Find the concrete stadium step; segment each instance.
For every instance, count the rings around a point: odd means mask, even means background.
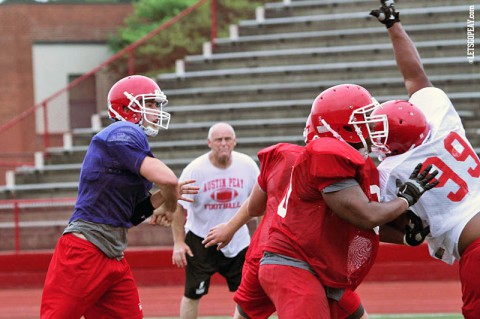
[[[269,34],[293,32],[302,32],[320,30],[343,29],[348,21],[348,28],[366,28],[374,26],[379,22],[369,15],[370,10],[363,12],[354,10],[349,12],[343,11],[341,13],[327,14],[311,14],[306,16],[273,18],[266,18],[263,20],[244,20],[239,22],[239,32],[242,36],[247,35]],[[428,7],[408,8],[401,10],[402,20],[406,25],[415,24],[419,21],[433,21],[437,23],[457,22],[466,21],[470,6],[466,5],[452,5]]]
[[[54,193],[59,192],[59,196],[70,195],[75,196],[78,178],[80,170],[81,164],[75,164],[76,168],[71,167],[67,169],[73,173],[69,174],[61,170],[62,164],[46,166],[46,170],[40,171],[34,168],[30,168],[29,174],[26,169],[16,174],[16,182],[18,185],[12,190],[3,189],[3,198],[11,198],[14,194],[18,198],[28,198],[28,193],[34,191],[39,196],[43,196],[47,195],[55,197]],[[179,176],[184,166],[192,159],[185,159],[180,163],[175,164],[175,159],[170,160],[163,159],[174,171]],[[467,130],[467,136],[473,144],[480,139],[479,131],[475,129]],[[271,145],[266,143],[257,147],[253,147],[247,151],[256,153],[259,149]],[[70,182],[59,183],[57,176],[64,176],[69,178]],[[300,134],[292,137],[300,145],[302,138]],[[49,169],[56,172],[55,173],[49,172]],[[302,128],[299,125],[298,132]],[[279,137],[278,142],[282,141]],[[289,138],[284,138],[285,141]],[[198,155],[202,153],[200,151]]]
[[[372,2],[371,0],[331,0],[327,1],[323,0],[305,0],[301,1],[290,1],[289,3],[285,3],[285,1],[271,2],[264,5],[265,13],[266,18],[271,18],[294,17],[311,15],[316,14],[331,14],[349,12],[364,12],[369,13],[372,9],[376,9],[379,7],[379,3]],[[400,13],[407,9],[452,5],[456,4],[454,0],[439,0],[433,1],[419,0],[421,1],[407,2],[399,2],[401,3],[396,5]]]
[[[68,197],[76,197],[78,192],[78,182],[74,181],[62,182],[22,184],[17,184],[11,187],[9,186],[0,186],[0,199],[48,199]]]
[[[226,53],[268,50],[319,47],[328,47],[350,45],[362,45],[382,43],[388,41],[388,34],[383,26],[372,26],[363,28],[345,28],[297,32],[290,30],[289,32],[276,34],[261,34],[255,35],[224,38],[219,38],[215,40],[216,46],[213,53]],[[404,25],[404,27],[414,42],[451,39],[456,40],[461,39],[465,37],[465,22],[441,23],[436,21],[428,23]],[[480,22],[476,22],[474,26],[479,28]]]
[[[304,111],[306,112],[301,112],[296,118],[293,111],[290,118],[278,118],[272,117],[260,118],[252,116],[246,119],[236,119],[227,121],[235,128],[237,137],[248,137],[257,136],[260,129],[263,136],[289,135],[302,134],[305,120],[309,110]],[[160,132],[162,140],[185,140],[198,139],[203,136],[206,144],[209,128],[218,121],[211,120],[203,121],[197,121],[188,116],[187,113],[179,114],[173,113],[171,122],[168,130],[163,130]],[[74,141],[74,145],[87,145],[91,138],[93,131],[82,130],[83,133],[74,133],[73,137]],[[176,122],[182,120],[186,122]],[[301,128],[300,134],[299,127]]]
[[[206,138],[198,137],[196,139],[180,140],[173,140],[161,142],[152,141],[150,144],[152,151],[155,154],[160,158],[173,160],[178,159],[192,158],[209,150],[206,142]],[[260,145],[269,145],[272,143],[277,143],[282,141],[293,141],[302,140],[301,137],[304,125],[301,125],[301,132],[295,135],[301,136],[300,137],[284,135],[264,136],[237,137],[237,145],[236,150],[246,153],[253,156],[257,153],[250,153],[246,150],[255,149]],[[50,148],[49,153],[53,158],[53,155],[58,154],[59,163],[78,163],[82,162],[88,146],[84,145],[79,146],[74,146],[70,149],[66,150],[60,147],[56,148]],[[186,154],[194,155],[192,157],[188,156],[183,156]],[[183,150],[187,153],[182,154]],[[308,108],[307,111],[308,116]]]
[[[159,158],[169,161],[169,154],[182,155],[183,162],[177,163],[175,157],[170,158],[169,164],[179,174],[188,160],[206,151],[205,140],[193,140],[192,136],[206,135],[209,126],[216,121],[239,118],[232,123],[241,132],[239,140],[240,151],[244,147],[241,143],[251,144],[242,150],[254,157],[258,150],[275,142],[288,141],[283,135],[290,134],[290,139],[299,143],[303,142],[300,137],[304,124],[303,120],[307,115],[312,99],[307,100],[285,101],[273,101],[230,104],[180,106],[171,108],[172,114],[188,117],[190,122],[179,124],[172,124],[172,129],[163,133],[167,134],[163,138],[170,141],[166,143],[159,142],[151,144],[153,151],[160,153]],[[76,192],[79,168],[88,144],[68,150],[61,148],[51,149],[48,161],[54,164],[54,158],[61,160],[54,165],[46,166],[43,170],[23,168],[18,170],[16,176],[18,183],[14,190],[2,189],[5,194],[3,198],[11,198],[13,194],[26,193],[33,190],[39,196],[59,191],[74,196]],[[472,107],[472,111],[459,109],[460,115],[465,118],[474,117],[476,108],[474,101],[479,98],[478,93],[472,92],[459,92],[449,94],[457,108],[467,101]],[[380,102],[387,99],[406,98],[404,94],[399,95],[377,96]],[[210,113],[223,114],[228,110],[228,118],[220,118],[212,119]],[[469,76],[457,76],[457,80],[468,80]],[[258,131],[263,131],[267,136],[258,138]],[[265,127],[270,127],[271,137],[268,132]],[[253,120],[252,118],[252,110],[256,112]],[[256,113],[263,108],[263,114]],[[57,176],[56,171],[60,171],[62,173]],[[248,117],[241,120],[243,115]],[[243,141],[241,134],[245,134]],[[272,114],[277,117],[272,119]],[[469,79],[475,79],[474,75]],[[188,135],[182,135],[184,131]],[[271,112],[274,107],[275,113]],[[296,118],[291,116],[297,114]]]
[[[300,137],[304,126],[308,108],[307,104],[300,117],[282,118],[235,120],[229,122],[236,128],[238,136],[241,136],[240,141],[244,138],[252,137],[256,137],[261,130],[265,137],[265,127],[271,126],[271,135],[276,136],[280,135]],[[53,164],[54,158],[61,157],[64,161],[64,155],[62,154],[55,156],[51,153],[48,160],[51,164],[40,169],[33,167],[24,167],[17,170],[15,177],[17,184],[24,184],[53,183],[73,181],[78,181],[81,163],[73,164]],[[195,145],[202,146],[202,140],[196,140],[195,138],[202,135],[206,136],[209,127],[217,121],[208,121],[206,122],[188,122],[175,125],[169,130],[162,132],[162,137],[167,140],[174,140],[172,143],[179,147],[183,140],[183,146],[188,147]],[[180,159],[176,158],[162,160],[168,165],[178,174],[194,157]],[[460,110],[459,113],[464,121],[466,127],[474,127],[477,123],[473,120],[475,112]],[[478,133],[475,129],[468,132],[470,138],[476,138]],[[85,150],[86,146],[76,148],[78,151]],[[453,94],[453,97],[461,97],[461,94]],[[386,96],[380,96],[380,101],[386,99]],[[166,152],[164,151],[159,151],[159,157]],[[478,94],[472,97],[479,98]],[[281,104],[273,103],[274,106]],[[153,144],[154,148],[158,144]],[[466,124],[472,121],[472,124]],[[256,153],[251,155],[254,157]]]
[[[73,208],[61,218],[32,221],[20,221],[20,237],[19,248],[24,251],[53,250],[58,240],[66,226],[73,212]],[[170,228],[166,227],[150,225],[145,222],[137,226],[130,229],[128,233],[128,242],[130,247],[144,247],[173,246],[173,239]],[[15,227],[10,223],[4,222],[0,222],[0,228],[2,235],[5,239],[0,242],[0,252],[10,251],[14,251],[16,246],[15,239]]]
[[[473,134],[474,132],[477,133],[480,137],[480,108],[477,108],[476,111],[476,116],[475,116],[470,119],[466,120],[464,125],[466,130],[470,130]]]
[[[309,93],[309,98],[294,100],[275,100],[232,103],[216,103],[176,106],[169,109],[173,118],[170,129],[162,132],[160,136],[161,140],[176,140],[191,134],[197,137],[206,134],[210,125],[218,121],[227,121],[237,128],[237,136],[241,138],[250,135],[257,136],[258,132],[252,133],[252,128],[261,130],[265,136],[278,135],[278,129],[294,127],[302,127],[302,119],[308,115],[313,99],[322,88],[318,88],[314,94]],[[479,97],[477,91],[465,92],[447,91],[446,92],[451,98],[461,116],[467,118],[474,116],[476,108],[473,102]],[[370,86],[366,85],[380,102],[392,99],[403,99],[408,98],[404,89],[393,90],[378,88],[373,90]],[[97,131],[85,129],[77,135],[85,135],[86,140]],[[468,81],[474,77],[467,77],[462,80]],[[395,93],[386,95],[375,93]],[[323,85],[318,82],[311,85]],[[180,122],[175,123],[175,119]],[[473,108],[469,108],[473,104]]]
[[[263,119],[267,125],[271,120],[273,124],[277,118],[282,123],[280,119],[295,118],[296,122],[300,123],[299,117],[306,117],[310,111],[311,105],[316,94],[307,99],[291,100],[263,101],[257,101],[238,103],[227,103],[196,105],[188,105],[172,107],[171,111],[174,116],[182,117],[182,113],[187,116],[192,124],[204,120],[213,122],[225,120],[231,123],[240,125],[239,119],[251,120],[255,124],[254,118],[259,119]],[[459,105],[464,101],[471,102],[476,100],[480,97],[480,93],[476,91],[470,92],[448,92],[450,98],[455,105]],[[403,90],[398,94],[388,94],[384,95],[374,94],[379,102],[395,99],[408,99],[407,93]],[[461,107],[458,111],[463,114],[463,110]],[[468,117],[468,112],[461,115]],[[229,121],[227,117],[236,119]],[[261,125],[256,127],[261,129]],[[249,125],[248,121],[244,124]],[[241,135],[237,136],[241,139]]]
[[[18,168],[15,172],[15,184],[25,184],[48,183],[63,183],[67,182],[78,181],[80,171],[81,163],[69,164],[46,165],[41,168],[31,167],[22,167]]]
[[[214,54],[207,57],[201,55],[187,56],[185,68],[190,72],[206,70],[216,70],[228,68],[239,68],[273,66],[305,64],[333,63],[338,62],[338,56],[341,54],[343,62],[358,62],[372,60],[387,60],[393,58],[393,51],[391,42],[383,43],[326,47],[297,48],[293,49],[283,49],[227,53]],[[459,56],[465,52],[465,39],[452,39],[446,40],[422,41],[415,43],[422,58],[433,58],[440,57]],[[480,45],[480,39],[473,44]]]
[[[372,61],[326,63],[256,67],[198,71],[186,72],[180,76],[175,73],[160,74],[157,79],[161,86],[166,92],[170,89],[177,89],[191,87],[226,86],[262,84],[267,83],[288,83],[298,81],[330,81],[354,82],[358,79],[364,79],[367,73],[369,78],[378,78],[396,77],[400,75],[393,57],[391,59]],[[460,56],[429,58],[421,59],[428,76],[454,74],[478,74],[478,61],[472,65],[468,63],[465,55]]]
[[[459,280],[458,273],[458,263],[450,266],[429,256],[427,246],[423,244],[417,247],[409,247],[402,245],[381,244],[375,264],[364,281],[368,282],[405,281],[430,281]],[[126,251],[125,256],[131,267],[136,281],[139,286],[171,285],[182,285],[184,281],[184,270],[171,264],[172,246],[159,246],[152,248],[142,248],[130,246]],[[24,251],[19,253],[7,252],[0,254],[0,288],[25,288],[42,287],[44,282],[47,269],[53,252],[49,250],[36,252]],[[224,283],[224,279],[216,275],[212,279],[212,283]]]
[[[306,99],[310,98],[313,100],[317,94],[334,85],[345,83],[328,80],[323,81],[296,82],[278,83],[266,83],[262,85],[251,85],[198,87],[164,90],[168,97],[172,102],[165,110],[169,110],[170,106],[181,105],[185,105],[193,101],[197,104],[213,104],[225,102],[225,96],[227,96],[229,102],[265,101],[270,100]],[[480,73],[473,74],[453,74],[433,76],[429,77],[433,84],[438,87],[447,92],[462,92],[469,91],[473,92],[480,86]],[[366,78],[358,79],[353,83],[366,87],[374,96],[378,95],[401,94],[405,93],[403,79],[399,74],[398,76],[389,78]],[[102,122],[105,126],[112,122],[105,118]],[[177,120],[176,116],[172,118],[172,126]]]
[[[77,198],[64,198],[53,200],[28,200],[18,201],[14,200],[4,201],[0,201],[0,229],[12,228],[16,222],[21,223],[31,223],[44,222],[54,220],[63,219],[67,216],[71,215],[76,199]]]
[[[78,190],[78,177],[75,181],[65,182],[53,182],[20,184],[16,184],[10,187],[4,186],[0,187],[0,199],[9,199],[16,198],[20,199],[29,198],[47,198],[70,197],[76,197]],[[192,158],[196,157],[208,151],[205,140],[193,140],[177,141],[165,143],[151,143],[152,149],[156,156],[164,160],[171,157]],[[303,136],[300,134],[292,136],[249,137],[237,139],[238,143],[236,150],[250,155],[256,160],[256,153],[261,149],[267,146],[281,142],[303,143]],[[73,147],[69,152],[67,156],[61,156],[62,160],[80,162],[84,157],[86,150],[86,146]],[[180,167],[175,173],[179,175],[181,171]],[[61,149],[57,151],[63,152]]]
[[[79,179],[80,171],[82,163],[80,162],[72,164],[54,164],[55,159],[50,158],[48,161],[52,164],[45,165],[41,168],[33,167],[21,167],[15,171],[15,183],[20,185],[27,184],[40,184],[70,182],[77,182]],[[164,159],[163,162],[167,165],[178,175],[183,169],[193,158],[191,158],[175,159]]]

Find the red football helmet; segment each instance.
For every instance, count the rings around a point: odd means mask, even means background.
[[[164,111],[163,108],[168,102],[166,96],[161,90],[157,83],[151,79],[147,77],[139,75],[133,75],[124,78],[115,83],[110,90],[108,96],[108,113],[110,118],[114,120],[126,121],[138,124],[142,127],[147,135],[154,136],[158,133],[159,128],[167,129],[170,121],[170,114]],[[147,100],[154,100],[157,105],[157,109],[144,106]]]
[[[381,104],[381,106],[372,112],[372,116],[386,115],[388,119],[388,127],[386,131],[383,123],[377,123],[373,127],[374,136],[378,132],[387,131],[383,139],[379,137],[374,138],[378,148],[374,150],[386,156],[401,154],[421,144],[427,137],[429,133],[429,126],[425,116],[421,110],[410,102],[403,100],[391,100]]]
[[[342,84],[327,89],[318,95],[313,103],[311,111],[312,123],[318,137],[335,137],[348,143],[362,143],[366,149],[367,147],[365,139],[369,136],[370,132],[368,124],[373,122],[382,121],[386,122],[386,118],[381,117],[377,118],[371,118],[370,113],[379,106],[378,102],[374,99],[366,89],[360,86],[352,84]]]
[[[317,137],[317,134],[311,118],[311,114],[310,113],[307,119],[303,134],[305,144],[307,144]]]

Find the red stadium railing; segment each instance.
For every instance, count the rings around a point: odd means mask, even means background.
[[[128,56],[128,74],[135,74],[135,64],[134,59],[135,51],[149,40],[178,22],[182,19],[196,10],[208,1],[210,1],[211,28],[211,42],[213,47],[217,35],[216,24],[216,0],[199,0],[194,4],[147,34],[143,37],[112,56],[107,60],[91,70],[72,81],[65,87],[56,92],[37,104],[25,110],[10,120],[0,126],[0,136],[23,121],[29,118],[32,114],[38,110],[43,110],[43,148],[44,154],[47,154],[47,150],[51,145],[50,141],[51,135],[48,129],[48,117],[47,109],[52,102],[60,96],[70,91],[85,81],[85,80],[103,70],[119,59]],[[0,252],[6,250],[18,253],[22,252],[22,233],[21,235],[22,224],[29,221],[24,219],[26,215],[24,211],[34,207],[69,207],[73,208],[76,198],[49,198],[47,199],[16,199],[0,200],[0,233],[0,237],[12,235],[13,238],[1,238],[2,244],[0,247]],[[13,153],[3,149],[1,156],[5,159],[0,161],[0,168],[9,168],[22,166],[26,165],[31,167],[35,164],[32,160],[34,151],[30,152]],[[42,219],[48,223],[48,219]],[[37,221],[41,219],[36,218]]]
[[[93,69],[72,81],[65,87],[61,89],[37,104],[25,110],[15,117],[0,126],[0,136],[15,126],[39,109],[43,109],[43,147],[45,154],[50,144],[50,133],[48,129],[48,115],[47,108],[52,101],[69,91],[83,82],[88,78],[109,66],[114,62],[128,54],[128,74],[135,74],[134,53],[137,48],[156,35],[170,27],[177,22],[197,9],[206,2],[210,1],[211,19],[211,41],[213,46],[214,44],[217,32],[216,29],[216,0],[199,0],[194,4],[183,11],[176,16],[159,26],[140,39],[126,47]],[[4,161],[2,166],[16,167],[28,164],[30,162],[9,161]]]
[[[18,254],[21,250],[21,237],[20,233],[21,225],[20,217],[22,209],[37,207],[42,207],[46,208],[51,207],[73,207],[76,201],[76,198],[51,198],[47,199],[22,199],[0,200],[0,225],[4,234],[8,233],[6,229],[10,229],[13,221],[13,249]],[[4,247],[0,250],[12,250],[7,247]],[[6,242],[6,238],[3,238],[2,242],[7,246]]]

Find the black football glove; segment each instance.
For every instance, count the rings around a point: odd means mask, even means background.
[[[430,172],[432,165],[429,165],[419,174],[422,164],[423,163],[419,163],[414,170],[407,181],[402,184],[400,180],[396,179],[398,189],[397,196],[403,198],[407,201],[409,206],[414,205],[425,192],[435,187],[439,183],[438,179],[431,182],[438,173],[437,169],[431,173]]]
[[[381,7],[377,10],[372,10],[369,14],[377,18],[381,23],[385,25],[387,29],[393,26],[396,22],[400,22],[399,13],[400,12],[396,12],[395,8],[395,4],[394,0],[380,0],[381,4]]]
[[[417,246],[424,242],[426,237],[430,232],[430,227],[427,225],[425,228],[421,219],[414,213],[410,209],[406,212],[408,219],[408,223],[405,227],[405,231],[404,242],[409,246]]]

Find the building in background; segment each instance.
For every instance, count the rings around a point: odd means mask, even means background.
[[[3,91],[0,95],[0,126],[66,86],[73,79],[89,71],[104,61],[111,55],[106,44],[107,37],[121,26],[126,16],[133,12],[133,6],[127,1],[118,1],[114,3],[82,3],[72,1],[72,4],[62,3],[28,3],[17,1],[4,1],[0,6],[0,68],[0,87]],[[90,121],[90,115],[96,112],[101,102],[92,100],[90,92],[97,89],[98,81],[94,79],[86,81],[68,95],[56,99],[55,104],[48,107],[48,130],[54,134],[50,145],[59,145],[62,141],[62,132],[69,129],[82,126]],[[0,132],[0,180],[0,184],[5,184],[5,170],[13,169],[5,164],[16,162],[33,162],[33,152],[42,149],[43,145],[41,134],[45,128],[41,109],[36,114],[31,114],[24,120],[4,132]]]

